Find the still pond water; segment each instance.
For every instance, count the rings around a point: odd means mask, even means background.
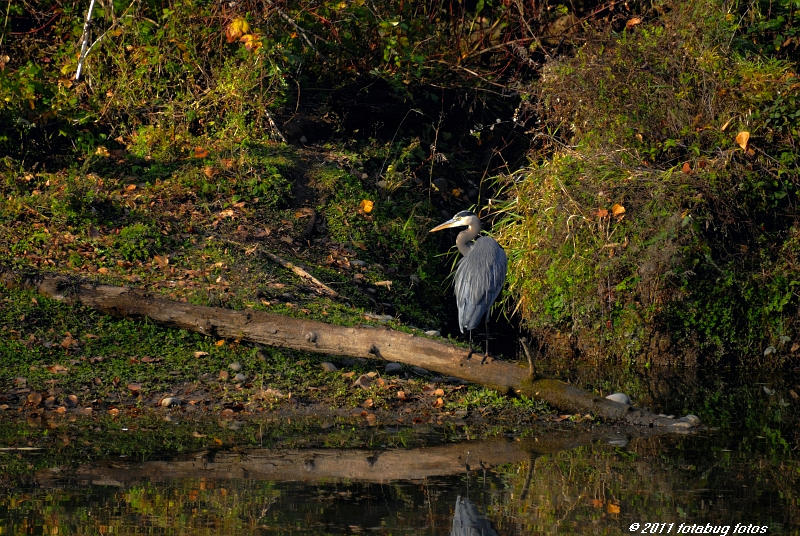
[[[264,448],[253,444],[157,460],[105,459],[84,464],[38,469],[27,484],[0,491],[0,535],[67,534],[284,534],[288,535],[361,534],[477,535],[580,534],[800,534],[800,466],[796,438],[796,380],[790,378],[768,384],[759,382],[736,386],[715,384],[711,390],[694,389],[661,401],[663,407],[693,404],[709,414],[722,426],[686,435],[561,423],[550,424],[476,441],[454,437],[453,430],[441,434],[429,429],[408,448],[374,446],[355,449],[319,448]],[[474,529],[455,529],[461,523]]]

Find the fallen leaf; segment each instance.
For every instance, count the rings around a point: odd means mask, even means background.
[[[125,190],[130,191],[132,191],[136,189],[138,185],[134,184],[128,184],[125,188]]]
[[[375,286],[385,287],[391,290],[391,287],[393,283],[391,280],[382,280],[384,281],[379,281],[375,283]]]
[[[594,508],[602,508],[603,504],[603,501],[595,498],[591,500],[591,503]]]
[[[118,408],[111,408],[106,412],[110,415],[115,417],[119,415],[120,411]]]
[[[193,149],[193,157],[199,159],[205,158],[209,155],[209,151],[206,149],[202,147],[198,146]]]
[[[630,29],[639,24],[643,21],[640,17],[633,17],[626,22],[626,29]]]
[[[374,202],[370,200],[366,199],[362,199],[362,200],[359,205],[359,211],[365,213],[369,213],[373,210],[374,204]]]
[[[137,393],[141,391],[141,384],[137,383],[129,383],[127,386],[128,390],[129,390],[133,393]]]
[[[46,367],[46,368],[50,373],[55,374],[67,374],[68,370],[68,368],[62,365],[58,364],[56,364]]]
[[[109,151],[106,147],[101,145],[102,146],[98,146],[95,152],[97,156],[109,157],[110,156],[110,152]]]
[[[443,400],[440,396],[433,405],[433,407],[438,408],[442,407],[444,404]]]
[[[37,392],[31,392],[27,397],[27,403],[32,406],[36,407],[37,406],[42,402],[42,398],[43,398],[41,394]]]
[[[225,340],[224,339],[220,339],[214,344],[218,347],[219,347],[223,346],[225,344]]]
[[[744,150],[746,150],[748,145],[750,134],[748,131],[740,131],[737,135],[735,139],[736,143]]]
[[[368,398],[360,405],[365,408],[370,408],[374,406],[374,401],[372,398]]]
[[[616,504],[611,503],[607,503],[607,512],[611,514],[619,514],[620,512],[620,506]]]
[[[606,209],[598,209],[597,213],[597,217],[601,219],[607,217],[609,213],[610,212]]]
[[[232,43],[238,40],[243,35],[248,33],[250,29],[249,23],[243,17],[237,17],[226,27],[226,39],[228,43]]]
[[[195,351],[193,355],[196,358],[204,357],[209,355],[209,353],[204,351]]]
[[[164,256],[160,255],[154,255],[153,259],[159,267],[163,269],[167,267],[169,263],[169,259],[165,254]]]
[[[433,395],[436,396],[440,397],[444,396],[445,393],[443,389],[441,388],[436,388],[438,389],[434,390]]]
[[[690,163],[687,161],[686,163],[685,161],[682,167],[682,172],[685,174],[691,174],[692,171]]]
[[[619,217],[625,213],[626,211],[625,207],[617,203],[616,203],[612,206],[611,210],[612,214],[616,217]]]
[[[397,398],[401,400],[405,400],[406,399],[406,395],[404,391],[401,390],[396,392],[398,393],[396,394]]]

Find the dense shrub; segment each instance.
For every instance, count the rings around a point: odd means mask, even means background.
[[[638,362],[716,360],[734,354],[777,362],[791,353],[789,342],[798,336],[799,285],[797,244],[800,134],[795,118],[800,111],[800,81],[789,63],[754,52],[743,39],[751,29],[723,3],[669,2],[657,5],[651,20],[618,33],[597,33],[572,57],[548,64],[530,102],[542,121],[536,159],[545,159],[507,182],[511,201],[505,209],[501,240],[511,251],[511,290],[526,323],[546,339],[560,333],[572,333],[572,346],[594,356],[622,357]],[[761,24],[758,16],[748,24]]]

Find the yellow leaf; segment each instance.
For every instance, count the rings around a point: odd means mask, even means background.
[[[619,514],[620,512],[620,506],[616,504],[611,503],[607,503],[607,512],[610,514]]]
[[[746,150],[748,143],[750,135],[749,131],[740,131],[737,135],[735,140],[738,145],[744,150]]]
[[[373,210],[374,204],[374,202],[370,200],[366,199],[362,199],[359,206],[359,210],[364,213],[369,213]]]
[[[220,347],[224,345],[225,344],[225,340],[223,339],[219,340],[214,344],[218,347]]]
[[[611,210],[612,214],[616,217],[620,216],[626,212],[626,209],[621,205],[617,203],[616,203],[612,206]]]
[[[238,17],[231,22],[226,29],[226,37],[228,44],[238,40],[242,36],[248,33],[250,29],[248,22],[243,17]]]

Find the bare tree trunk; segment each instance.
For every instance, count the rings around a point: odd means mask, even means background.
[[[603,419],[642,425],[688,428],[697,423],[685,420],[681,422],[595,396],[561,381],[549,379],[531,380],[527,367],[489,357],[469,356],[468,351],[450,343],[383,328],[361,326],[345,327],[253,310],[236,310],[187,304],[153,296],[140,290],[83,282],[72,278],[36,273],[22,275],[0,264],[0,281],[9,286],[34,289],[46,296],[69,303],[79,303],[116,316],[144,316],[160,323],[209,335],[317,353],[369,358],[404,363],[492,387],[504,393],[515,392],[538,398],[563,411],[574,413],[591,413]]]

